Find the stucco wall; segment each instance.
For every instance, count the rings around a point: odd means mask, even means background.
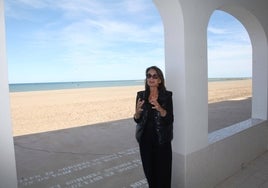
[[[259,0],[255,1],[247,0],[215,0],[211,1],[207,0],[154,0],[157,7],[162,18],[165,35],[165,57],[167,86],[173,91],[175,120],[174,125],[173,158],[173,187],[212,187],[218,181],[222,180],[239,168],[240,164],[251,160],[262,152],[267,149],[267,130],[267,98],[268,84],[267,35],[268,28],[265,20],[268,16],[268,3],[264,0]],[[253,125],[248,129],[243,131],[244,134],[236,133],[236,134],[218,141],[212,145],[208,140],[208,119],[207,50],[207,27],[210,17],[215,10],[223,10],[237,18],[245,27],[248,32],[252,43],[253,53],[253,61],[252,59],[253,70],[252,119],[260,119],[261,124]],[[220,154],[224,153],[226,148],[234,152],[228,152],[229,158],[234,159],[231,161],[224,161],[224,165],[221,172],[217,171],[214,164],[223,159]],[[255,150],[248,150],[245,146],[249,144]],[[251,143],[254,136],[259,144]],[[246,157],[237,154],[237,150],[245,155]],[[236,144],[243,139],[242,145]],[[265,137],[257,137],[263,133]],[[206,160],[213,155],[210,161]],[[207,177],[215,177],[213,180]],[[202,169],[206,167],[205,171]]]

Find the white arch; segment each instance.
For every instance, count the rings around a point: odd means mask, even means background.
[[[237,6],[224,6],[220,9],[229,13],[238,19],[245,27],[249,34],[251,40],[252,46],[252,63],[253,69],[252,80],[253,85],[252,108],[252,118],[267,120],[267,113],[268,115],[267,106],[267,100],[268,92],[267,94],[268,86],[268,65],[267,54],[268,50],[267,43],[267,37],[265,33],[264,29],[261,24],[258,20],[252,13],[245,9],[241,7]]]
[[[268,31],[265,19],[268,15],[266,11],[267,7],[265,0],[259,0],[254,3],[250,0],[239,0],[235,1],[229,0],[215,0],[210,2],[198,0],[168,0],[164,1],[158,0],[153,0],[157,6],[163,21],[165,36],[166,75],[169,88],[173,91],[175,120],[174,125],[173,158],[173,187],[211,187],[228,176],[239,168],[241,163],[251,160],[256,156],[267,149],[267,143],[268,129],[264,125],[268,122],[258,121],[258,126],[253,126],[247,130],[240,134],[234,134],[218,140],[212,144],[208,142],[208,134],[207,77],[207,27],[211,14],[216,10],[223,10],[233,15],[244,24],[252,40],[253,52],[253,93],[252,118],[267,120],[267,63],[267,38],[264,33]],[[250,139],[254,136],[255,142]]]

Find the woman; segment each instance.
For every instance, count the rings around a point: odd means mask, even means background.
[[[144,172],[150,188],[171,188],[172,151],[171,142],[173,138],[173,113],[172,92],[166,90],[164,78],[162,71],[157,66],[153,66],[146,69],[145,91],[138,91],[136,99],[136,108],[134,116],[134,119],[137,124],[136,134],[136,138],[139,144],[141,158]]]

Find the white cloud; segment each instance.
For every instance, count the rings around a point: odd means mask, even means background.
[[[6,8],[7,26],[21,32],[14,32],[7,41],[10,47],[9,51],[11,52],[19,46],[14,44],[20,42],[20,57],[16,57],[18,53],[9,55],[10,64],[17,64],[11,60],[23,60],[23,64],[27,69],[28,73],[26,74],[25,79],[30,72],[41,71],[38,67],[42,67],[45,73],[41,72],[37,75],[36,79],[43,80],[48,79],[45,74],[51,69],[62,73],[59,78],[51,76],[49,79],[82,80],[96,80],[121,79],[125,79],[144,78],[144,69],[149,66],[154,65],[161,67],[164,71],[164,52],[163,29],[160,17],[157,12],[152,2],[148,0],[104,0],[15,0],[17,1],[6,0]],[[236,27],[233,23],[228,20],[220,23],[223,19],[218,19],[216,23],[208,25],[208,52],[210,71],[210,75],[222,75],[228,72],[225,65],[232,68],[237,65],[244,66],[237,69],[247,71],[251,53],[251,47],[248,36],[246,32],[241,32],[241,27]],[[10,70],[11,77],[17,77],[13,73],[19,74],[19,70],[14,70],[14,65]],[[238,73],[232,70],[231,73]],[[12,38],[16,37],[16,41]],[[14,43],[9,43],[13,40]],[[22,78],[25,76],[18,76]]]
[[[146,10],[148,4],[149,3],[143,0],[139,0],[131,1],[127,0],[122,2],[124,3],[123,7],[124,5],[127,9],[127,10],[133,13],[136,13],[141,12]]]
[[[243,26],[240,22],[230,15],[221,11],[216,11],[212,16],[208,28],[208,77],[250,77],[252,74],[252,49],[249,37],[247,32]]]
[[[225,34],[226,32],[226,30],[221,28],[212,27],[208,27],[208,32],[212,34]]]
[[[28,81],[27,76],[31,72],[41,72],[34,78],[43,81],[64,80],[98,80],[121,79],[132,79],[143,78],[144,71],[146,67],[153,65],[163,66],[164,62],[163,35],[163,29],[161,23],[157,18],[152,11],[152,3],[149,7],[147,0],[129,1],[93,1],[79,0],[75,1],[67,0],[60,0],[56,1],[48,0],[35,4],[32,0],[16,1],[16,6],[11,3],[11,8],[7,17],[11,20],[16,17],[11,16],[12,11],[16,13],[18,19],[29,26],[20,29],[20,34],[24,35],[23,46],[20,59],[23,60],[24,65],[29,73],[21,77],[12,74],[17,72],[12,65],[10,72],[11,77],[22,78]],[[57,77],[49,73],[51,69],[62,73]],[[132,70],[130,71],[122,72],[122,68]],[[24,14],[28,15],[23,18],[19,17]],[[14,59],[18,59],[11,57],[10,62]],[[51,75],[47,79],[46,75]],[[31,64],[35,66],[28,66]]]

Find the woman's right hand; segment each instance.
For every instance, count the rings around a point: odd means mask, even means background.
[[[144,103],[144,100],[143,100],[139,98],[136,105],[136,109],[135,116],[134,114],[135,119],[139,119],[140,115],[143,110],[142,107]]]

